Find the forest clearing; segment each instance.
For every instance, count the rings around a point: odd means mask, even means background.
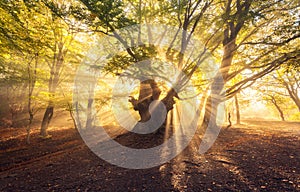
[[[213,147],[203,155],[188,152],[188,148],[173,160],[157,167],[143,170],[133,170],[121,168],[110,164],[102,160],[90,151],[81,139],[75,128],[51,129],[52,139],[41,141],[39,137],[34,137],[32,145],[24,145],[26,130],[21,130],[15,137],[11,137],[10,129],[1,129],[1,153],[1,191],[133,191],[253,191],[300,191],[300,158],[299,154],[300,142],[299,122],[258,121],[246,120],[241,125],[230,128],[221,132]],[[119,142],[127,143],[127,139]],[[149,142],[157,141],[150,138]],[[37,130],[34,135],[38,134]]]
[[[180,191],[300,191],[300,0],[102,0],[0,0],[0,191]]]

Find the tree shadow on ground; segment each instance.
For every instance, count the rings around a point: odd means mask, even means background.
[[[53,132],[51,141],[37,141],[31,145],[39,144],[37,150],[50,149],[49,144],[53,150],[48,153],[38,157],[34,152],[28,157],[29,150],[14,152],[13,146],[9,149],[1,151],[1,171],[0,175],[2,183],[0,191],[27,191],[32,190],[79,191],[184,191],[300,191],[300,160],[299,151],[300,145],[298,131],[282,129],[282,134],[279,129],[265,126],[259,127],[242,125],[233,127],[221,132],[218,138],[211,149],[201,156],[198,152],[200,140],[197,136],[185,150],[172,160],[159,166],[153,168],[137,170],[122,168],[109,164],[92,153],[81,139],[76,130],[72,129],[61,132]],[[152,140],[145,141],[145,137],[128,142],[130,135],[126,134],[117,138],[120,143],[132,145],[136,142],[138,146],[144,143],[158,142],[154,134]],[[4,163],[4,156],[12,161],[26,157],[23,164],[19,162],[11,163],[9,167]],[[63,134],[65,138],[63,143],[57,144]],[[66,146],[62,145],[65,141]]]

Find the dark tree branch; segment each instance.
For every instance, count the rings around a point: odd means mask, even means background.
[[[228,96],[232,96],[232,93],[236,92],[236,90],[240,89],[244,89],[244,86],[249,82],[253,82],[253,83],[258,79],[271,72],[278,68],[280,65],[286,62],[291,59],[295,59],[299,57],[300,55],[300,53],[295,54],[297,55],[289,54],[285,54],[282,56],[269,63],[269,66],[265,69],[254,75],[243,80],[238,83],[237,83],[226,90],[226,99]],[[247,87],[249,87],[248,85]]]
[[[242,44],[249,45],[258,45],[262,44],[263,45],[267,45],[280,46],[285,45],[291,41],[299,38],[300,37],[300,33],[299,33],[295,35],[294,36],[287,39],[281,42],[268,42],[264,41],[256,42],[246,42]]]

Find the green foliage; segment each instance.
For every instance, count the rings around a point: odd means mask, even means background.
[[[49,100],[54,101],[59,106],[64,106],[71,98],[70,94],[72,90],[68,89],[72,83],[76,68],[82,60],[84,54],[94,39],[88,36],[103,34],[116,37],[118,29],[141,23],[157,23],[184,28],[193,33],[193,37],[199,39],[215,57],[214,63],[222,64],[224,47],[222,43],[226,35],[227,30],[234,29],[228,35],[234,37],[230,41],[234,40],[237,46],[233,53],[233,59],[228,68],[228,78],[223,91],[229,98],[243,89],[253,85],[256,80],[262,82],[261,78],[275,70],[280,74],[297,74],[300,66],[299,60],[300,34],[299,5],[298,1],[278,0],[231,1],[230,11],[226,11],[226,6],[229,1],[216,1],[208,5],[207,11],[202,9],[211,1],[183,1],[171,0],[167,1],[153,0],[148,1],[132,0],[81,0],[77,1],[69,0],[65,1],[57,0],[1,0],[0,5],[0,80],[1,86],[11,86],[15,88],[28,88],[34,81],[36,87],[31,98],[41,106],[46,105]],[[164,56],[164,60],[179,64],[181,59],[180,51],[170,48],[160,49],[152,45],[143,45],[135,47],[131,47],[130,39],[124,39],[123,44],[125,48],[129,47],[132,52],[125,51],[113,56],[108,56],[109,60],[104,69],[107,73],[118,75],[134,63],[150,59],[160,59]],[[201,93],[216,73],[216,68],[212,66],[210,62],[202,63],[204,68],[193,70],[197,64],[197,61],[187,62],[188,56],[184,54],[182,70],[187,74],[191,73],[191,79]],[[59,88],[55,96],[54,90],[47,87],[52,83],[51,87],[63,87],[65,91],[64,96]],[[174,43],[180,45],[185,40],[180,33]],[[109,99],[101,95],[104,99],[98,98],[99,105],[108,103]],[[282,98],[277,95],[277,99],[283,106],[288,98]],[[157,67],[155,73],[159,74],[164,70]],[[244,7],[247,3],[251,3],[248,10]]]
[[[72,7],[72,12],[76,18],[81,19],[85,19],[89,24],[92,20],[93,22],[93,27],[98,28],[101,30],[108,32],[112,32],[116,29],[122,28],[130,25],[135,24],[135,22],[128,18],[126,16],[124,12],[125,6],[123,2],[124,1],[106,0],[101,1],[97,0],[80,0],[85,7],[80,6]]]
[[[110,58],[107,64],[104,68],[104,71],[114,74],[119,74],[129,66],[135,63],[137,61],[135,60],[142,61],[150,59],[153,59],[157,57],[157,51],[155,46],[151,45],[141,45],[143,46],[133,47],[132,49],[135,54],[135,58],[134,58],[130,56],[125,52],[121,53]]]

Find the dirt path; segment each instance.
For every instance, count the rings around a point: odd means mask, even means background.
[[[217,140],[211,149],[203,155],[196,154],[192,148],[197,148],[197,144],[188,148],[177,157],[169,162],[154,168],[142,170],[130,170],[111,165],[94,155],[85,145],[75,129],[54,130],[51,132],[53,139],[41,140],[34,134],[31,146],[24,145],[24,137],[21,131],[11,137],[11,133],[16,133],[15,130],[1,129],[0,153],[0,180],[0,191],[300,191],[300,123],[265,122],[247,121],[242,125],[233,127],[221,132]],[[120,136],[116,139],[121,143],[131,145],[132,141],[128,142],[128,136]],[[141,139],[135,138],[137,143],[143,143]]]

